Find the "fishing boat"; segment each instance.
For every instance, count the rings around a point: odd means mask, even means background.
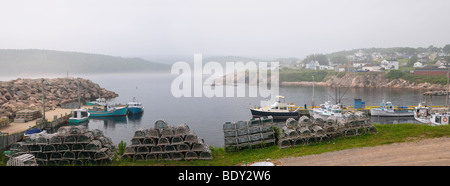
[[[369,109],[372,116],[392,117],[400,117],[413,116],[414,114],[412,110],[407,110],[407,107],[398,107],[398,109],[394,109],[394,105],[390,102],[384,102],[384,101],[380,104],[380,108]]]
[[[430,123],[431,115],[429,107],[422,103],[419,103],[418,107],[415,107],[413,114],[414,114],[414,118],[418,121],[422,123]]]
[[[136,101],[135,97],[134,99],[133,97],[133,101],[128,103],[127,105],[128,107],[128,113],[131,114],[139,114],[144,112],[144,107],[143,107],[141,102]]]
[[[69,119],[69,124],[76,124],[81,123],[87,121],[90,114],[87,109],[76,109],[72,110],[72,115]]]
[[[106,103],[106,99],[104,98],[97,98],[95,101],[87,102],[86,103],[87,106],[94,106],[92,105],[100,106],[104,106],[108,103]]]
[[[296,108],[297,107],[293,104],[287,104],[284,99],[286,98],[283,96],[277,96],[278,100],[278,101],[274,102],[270,107],[264,107],[252,109],[252,107],[250,110],[253,118],[257,118],[265,116],[272,116],[274,120],[281,119],[286,119],[291,118],[298,119],[299,115],[298,111],[300,107]]]
[[[103,108],[94,107],[94,108],[88,110],[90,117],[100,117],[119,116],[126,116],[128,111],[128,107],[127,106],[123,107],[117,107],[114,105],[110,104],[106,104]]]
[[[338,119],[343,117],[341,105],[332,105],[330,101],[328,101],[323,104],[321,104],[319,108],[314,108],[311,110],[310,111],[310,115],[316,117],[321,117],[322,119],[326,119],[330,116],[334,116]]]
[[[41,130],[37,128],[31,128],[29,129],[25,132],[23,136],[26,137],[30,136],[34,134],[45,134],[47,133],[46,130]]]
[[[430,122],[429,124],[433,126],[442,125],[448,125],[449,123],[450,113],[446,112],[447,113],[437,113],[431,114],[430,118]]]

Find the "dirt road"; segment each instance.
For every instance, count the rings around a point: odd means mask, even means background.
[[[412,142],[398,143],[373,147],[358,148],[326,153],[315,155],[311,155],[300,157],[292,157],[279,159],[282,163],[283,166],[300,166],[302,165],[309,166],[382,166],[386,165],[393,166],[450,166],[450,138],[435,138],[433,139],[428,139]]]

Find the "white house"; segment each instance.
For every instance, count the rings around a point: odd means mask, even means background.
[[[367,65],[361,68],[366,71],[372,71],[374,72],[381,71],[381,68],[383,67],[379,66],[371,65]]]
[[[399,68],[399,62],[397,61],[391,61],[383,60],[381,63],[381,67],[385,68],[387,70],[393,69],[398,70]]]
[[[325,65],[320,65],[319,68],[321,70],[334,70],[335,68],[336,67]]]
[[[425,66],[420,62],[415,62],[413,66],[413,67],[417,68],[421,68]]]
[[[316,70],[318,69],[320,65],[318,61],[311,61],[309,62],[305,65],[306,70],[307,69],[311,69]]]
[[[355,68],[361,68],[367,64],[370,64],[364,61],[356,61],[352,63],[354,64],[352,66]]]

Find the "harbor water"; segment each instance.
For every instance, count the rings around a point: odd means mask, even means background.
[[[118,144],[121,140],[129,144],[136,130],[143,128],[151,128],[157,120],[162,119],[172,126],[176,126],[185,123],[210,145],[215,146],[223,146],[224,138],[222,128],[222,124],[227,121],[247,120],[252,117],[249,108],[259,106],[260,101],[268,98],[254,97],[205,97],[185,97],[177,98],[172,95],[171,88],[172,81],[178,76],[169,74],[105,74],[101,75],[84,75],[79,77],[89,79],[107,89],[115,92],[120,95],[112,101],[116,103],[125,104],[132,101],[134,96],[145,108],[144,114],[125,117],[112,117],[97,119],[89,119],[89,123],[85,124],[89,130],[99,129],[103,131],[105,135],[111,137],[114,144]],[[362,99],[367,106],[378,106],[383,100],[390,101],[395,105],[417,105],[424,90],[400,89],[372,88],[341,88],[342,103],[347,106],[353,106],[354,99]],[[285,96],[286,103],[292,102],[299,106],[311,106],[313,87],[280,87],[280,95]],[[328,101],[334,102],[336,88],[316,86],[314,100],[316,106]],[[371,117],[374,123],[392,124],[399,123],[417,123],[413,117],[399,118],[385,118]],[[433,97],[433,105],[445,105],[445,97]],[[192,86],[200,86],[193,83]]]

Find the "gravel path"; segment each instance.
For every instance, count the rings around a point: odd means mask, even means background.
[[[279,159],[283,166],[352,166],[403,166],[450,166],[450,138],[435,138],[433,139],[428,139],[412,142],[397,143],[373,147],[368,147],[351,149],[333,152],[324,153],[316,155],[311,155],[299,157],[292,157]]]

